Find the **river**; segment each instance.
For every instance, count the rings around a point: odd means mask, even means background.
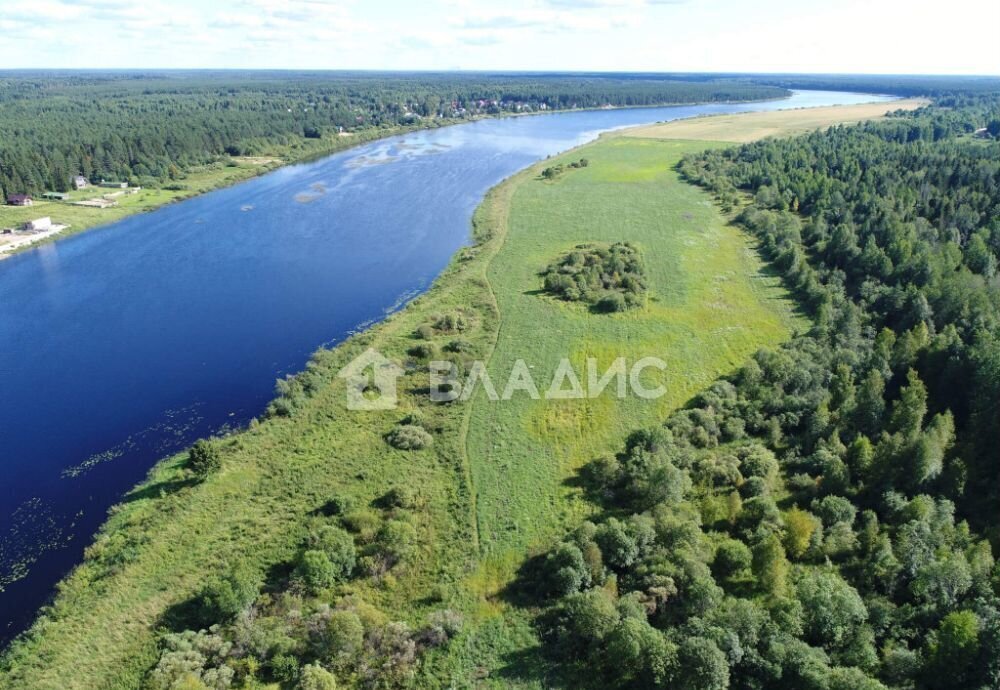
[[[770,102],[571,112],[487,120],[380,140],[309,163],[289,166],[240,184],[89,231],[0,262],[0,585],[0,642],[24,629],[64,574],[75,565],[108,510],[162,458],[207,435],[243,425],[263,411],[273,394],[275,378],[301,370],[312,352],[378,320],[429,286],[458,248],[469,241],[471,215],[488,188],[537,160],[581,144],[613,128],[708,114],[879,101],[871,95],[799,91],[788,99]]]

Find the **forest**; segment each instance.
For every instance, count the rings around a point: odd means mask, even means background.
[[[652,76],[640,79],[609,76],[446,74],[427,73],[163,72],[28,72],[0,72],[0,192],[4,195],[68,190],[72,175],[81,174],[89,179],[125,180],[149,188],[181,177],[187,168],[235,156],[281,153],[302,141],[358,131],[408,125],[434,126],[481,116],[609,106],[644,106],[717,101],[742,101],[781,98],[789,93],[780,87],[709,78],[695,82]]]
[[[600,513],[522,569],[522,592],[545,607],[540,628],[552,664],[588,687],[828,690],[864,689],[981,690],[1000,687],[1000,574],[994,555],[1000,536],[1000,462],[996,442],[1000,429],[1000,143],[971,133],[998,123],[1000,98],[967,94],[938,105],[875,122],[688,156],[679,167],[687,179],[712,191],[750,233],[815,320],[812,329],[779,349],[761,351],[729,378],[718,382],[658,428],[634,432],[620,453],[588,464],[582,480]]]

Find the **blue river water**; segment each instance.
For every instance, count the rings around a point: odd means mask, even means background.
[[[381,318],[427,287],[469,237],[472,211],[490,187],[533,162],[585,142],[612,128],[708,114],[865,102],[883,98],[859,94],[802,91],[788,99],[772,102],[573,112],[482,121],[381,140],[305,164],[289,166],[243,183],[80,234],[0,262],[0,642],[24,629],[52,593],[55,583],[76,564],[109,508],[159,460],[214,432],[243,425],[262,412],[273,395],[275,379],[301,369],[313,351]]]

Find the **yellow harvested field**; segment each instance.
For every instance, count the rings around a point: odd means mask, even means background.
[[[876,103],[808,108],[767,112],[751,112],[732,115],[706,116],[634,128],[622,131],[622,135],[632,137],[662,139],[705,140],[744,143],[772,136],[785,136],[804,133],[839,124],[852,124],[865,120],[876,119],[896,110],[913,110],[930,103],[926,99],[915,98]]]

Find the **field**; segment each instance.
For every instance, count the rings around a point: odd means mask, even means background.
[[[495,381],[505,382],[517,358],[526,360],[540,389],[547,388],[561,358],[569,358],[581,379],[586,379],[586,358],[596,358],[603,373],[616,357],[625,357],[629,365],[644,357],[660,357],[668,366],[662,376],[650,369],[650,379],[659,378],[668,393],[657,400],[617,399],[610,390],[596,400],[531,401],[522,395],[492,404],[480,395],[471,417],[469,449],[477,495],[481,545],[485,555],[503,558],[538,544],[586,508],[566,481],[585,463],[618,448],[629,431],[658,422],[717,377],[739,365],[760,346],[774,344],[788,337],[796,323],[776,279],[767,276],[750,243],[724,220],[701,192],[679,180],[672,168],[684,153],[703,149],[706,144],[609,137],[583,150],[590,166],[568,171],[553,182],[531,179],[520,184],[512,200],[509,237],[489,271],[504,323],[488,370]],[[539,271],[579,243],[629,241],[641,249],[649,272],[650,298],[647,307],[615,315],[595,314],[577,303],[563,302],[539,293]]]
[[[464,612],[467,631],[446,650],[432,653],[421,671],[419,687],[541,687],[553,682],[537,657],[531,610],[519,608],[502,595],[520,563],[589,511],[573,481],[579,467],[617,449],[629,430],[655,424],[719,376],[735,368],[757,348],[782,342],[804,324],[746,237],[726,222],[706,193],[682,182],[673,168],[683,154],[720,144],[613,135],[517,174],[490,193],[475,216],[476,245],[462,250],[429,292],[381,324],[333,350],[318,352],[306,373],[315,391],[296,402],[292,416],[269,419],[223,441],[223,471],[196,485],[186,479],[183,456],[162,462],[113,514],[83,563],[61,586],[59,595],[33,630],[4,656],[0,688],[138,688],[157,655],[156,627],[170,624],[170,612],[191,598],[205,578],[239,553],[264,568],[291,558],[316,512],[335,493],[369,503],[400,482],[418,489],[421,499],[416,517],[420,550],[392,579],[354,581],[343,588],[414,624],[443,604]],[[519,393],[508,401],[492,402],[480,391],[468,404],[431,405],[424,394],[427,373],[406,351],[423,342],[440,351],[456,334],[418,338],[414,332],[443,315],[461,315],[470,357],[484,360],[495,387],[501,392],[516,359],[524,359],[539,389],[546,390],[559,359],[567,357],[584,380],[586,357],[597,358],[601,371],[616,357],[659,357],[668,364],[665,373],[647,378],[647,385],[664,384],[667,393],[657,400],[617,399],[611,390],[593,400],[534,401]],[[544,294],[539,271],[579,243],[629,240],[641,249],[648,270],[649,298],[646,306],[617,314],[598,314]],[[339,369],[370,346],[407,366],[399,408],[389,412],[347,411]],[[390,448],[383,439],[392,426],[416,409],[436,439],[428,449],[408,453]],[[544,180],[542,168],[586,156],[590,164]]]
[[[927,99],[913,98],[885,103],[874,103],[846,106],[832,106],[768,112],[759,112],[694,118],[629,129],[624,134],[630,137],[661,139],[703,140],[744,143],[770,136],[790,136],[841,124],[854,124],[864,120],[877,119],[895,110],[911,110],[928,105]]]

